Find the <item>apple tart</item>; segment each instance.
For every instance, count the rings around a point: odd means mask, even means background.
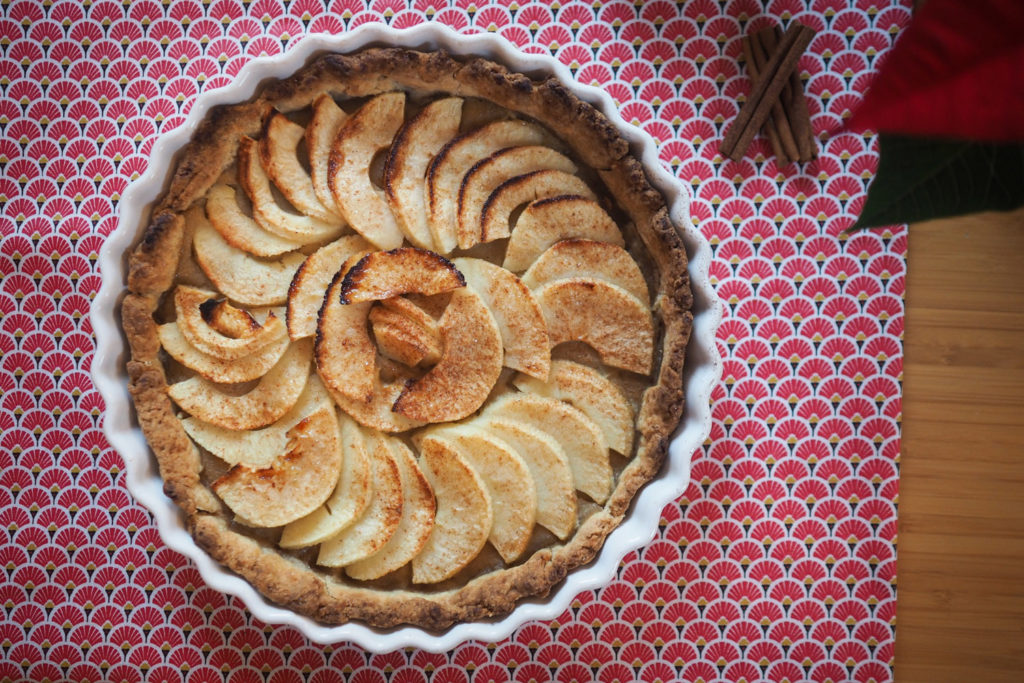
[[[121,318],[131,347],[130,390],[142,428],[156,456],[167,493],[182,510],[197,544],[273,601],[329,625],[356,620],[378,628],[409,624],[431,629],[504,614],[525,598],[543,596],[570,571],[590,560],[627,513],[635,492],[658,472],[683,406],[681,371],[692,318],[685,253],[664,204],[615,127],[554,79],[536,81],[487,60],[393,48],[319,57],[291,78],[269,83],[250,101],[213,110],[187,145],[131,259]]]

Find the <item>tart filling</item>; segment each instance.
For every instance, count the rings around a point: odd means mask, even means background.
[[[487,61],[389,47],[319,58],[293,77],[267,85],[251,102],[214,110],[188,146],[131,261],[122,319],[131,346],[130,391],[169,494],[183,510],[197,543],[273,601],[328,624],[356,620],[381,628],[408,623],[431,629],[507,613],[521,599],[544,595],[572,569],[589,561],[626,514],[635,491],[657,473],[682,410],[682,366],[691,323],[685,252],[658,194],[618,133],[600,113],[553,80],[537,82]]]

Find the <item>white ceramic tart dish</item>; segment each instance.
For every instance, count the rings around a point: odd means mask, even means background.
[[[148,173],[124,194],[119,228],[107,239],[100,257],[103,285],[91,311],[98,340],[93,377],[106,402],[105,432],[126,461],[128,488],[154,515],[165,543],[194,560],[209,585],[240,597],[263,622],[292,624],[318,643],[349,639],[377,652],[410,645],[437,651],[469,638],[498,640],[526,621],[559,615],[579,591],[606,584],[624,555],[654,537],[662,508],[687,488],[691,455],[710,431],[709,396],[721,368],[713,337],[720,313],[708,279],[709,248],[690,223],[684,189],[660,166],[654,142],[621,119],[606,94],[574,83],[567,69],[553,60],[521,53],[495,36],[460,36],[443,27],[427,25],[403,31],[368,25],[341,37],[308,36],[287,56],[253,61],[230,86],[199,97],[186,123],[154,144]]]

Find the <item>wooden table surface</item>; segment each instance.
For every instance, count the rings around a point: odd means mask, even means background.
[[[1024,210],[1009,214],[990,214],[911,225],[908,250],[903,417],[899,510],[897,619],[895,655],[896,682],[911,683],[1024,681]]]

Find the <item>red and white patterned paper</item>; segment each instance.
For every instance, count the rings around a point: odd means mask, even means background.
[[[228,1],[11,0],[0,4],[0,614],[0,680],[360,682],[605,681],[889,681],[892,674],[906,229],[842,235],[858,211],[878,161],[873,139],[844,133],[829,137],[860,99],[878,63],[910,18],[909,1],[831,0],[695,0],[674,2],[485,2],[260,0]],[[143,173],[153,140],[181,123],[198,93],[227,83],[250,58],[287,50],[309,32],[338,33],[367,21],[402,27],[435,20],[464,32],[495,31],[528,52],[550,53],[569,66],[579,81],[605,88],[629,119],[659,141],[662,161],[694,189],[693,218],[714,247],[712,274],[726,313],[718,338],[725,363],[724,381],[714,393],[713,433],[693,462],[693,483],[684,497],[666,508],[656,540],[625,559],[617,578],[601,590],[585,592],[555,621],[527,624],[502,643],[469,642],[444,655],[405,650],[374,656],[348,644],[313,645],[293,629],[256,623],[240,603],[206,586],[187,559],[163,546],[148,512],[133,502],[122,484],[123,461],[102,436],[103,406],[88,374],[95,347],[87,311],[100,283],[95,260],[104,238],[117,226],[117,202],[126,185]],[[716,147],[750,85],[738,62],[741,35],[771,22],[811,24],[819,32],[800,64],[821,155],[814,163],[778,169],[761,138],[741,163],[721,158]]]

